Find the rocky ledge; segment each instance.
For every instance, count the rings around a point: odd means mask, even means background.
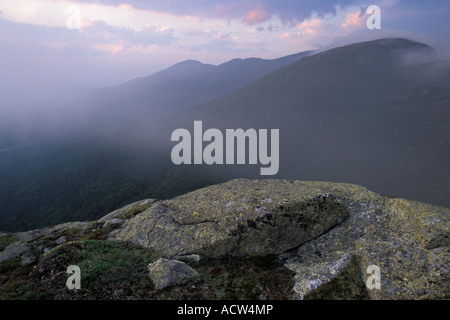
[[[151,199],[141,201],[116,211],[94,222],[78,222],[14,235],[13,240],[0,253],[0,266],[12,259],[20,259],[22,266],[35,263],[34,269],[45,270],[45,258],[72,241],[92,238],[92,234],[101,234],[105,242],[125,243],[154,252],[160,258],[149,265],[151,280],[158,288],[188,285],[191,277],[199,277],[195,267],[199,260],[210,261],[227,258],[237,259],[254,257],[275,259],[291,272],[292,280],[289,284],[290,299],[304,299],[332,283],[346,271],[353,262],[357,267],[352,271],[367,287],[367,297],[373,299],[449,299],[450,257],[449,251],[450,209],[377,194],[357,185],[333,183],[277,180],[251,180],[240,179],[208,187],[168,200],[158,201]],[[187,267],[189,277],[181,280],[178,272],[176,281],[171,284],[166,265],[182,270]],[[44,249],[43,238],[52,240],[52,246]],[[12,238],[11,233],[0,238]]]

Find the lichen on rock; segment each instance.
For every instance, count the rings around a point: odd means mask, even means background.
[[[151,208],[126,222],[123,227],[112,232],[109,238],[124,241],[129,241],[154,250],[168,258],[181,255],[198,254],[209,257],[232,256],[263,256],[273,254],[279,254],[296,247],[307,241],[317,237],[343,221],[348,215],[347,207],[331,195],[318,192],[305,194],[299,184],[287,181],[232,180],[228,183],[204,188],[172,199],[155,203]]]
[[[448,243],[450,210],[442,207],[400,199],[382,197],[375,201],[366,202],[343,200],[350,209],[350,218],[329,232],[299,247],[296,252],[284,256],[287,267],[296,273],[294,291],[295,298],[302,299],[317,288],[311,288],[311,283],[326,283],[334,279],[350,260],[349,257],[356,256],[360,263],[360,273],[364,284],[372,274],[366,273],[369,266],[379,266],[381,273],[381,288],[368,290],[369,297],[373,299],[446,299],[450,296],[449,287],[450,256]]]

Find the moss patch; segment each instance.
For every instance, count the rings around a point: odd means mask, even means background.
[[[16,281],[18,282],[13,282],[7,285],[2,289],[0,297],[3,300],[38,300],[42,298],[42,294],[39,290],[35,283],[27,281]]]
[[[44,290],[46,299],[126,299],[130,297],[139,299],[144,298],[154,289],[148,275],[147,265],[155,260],[156,256],[150,251],[138,248],[129,244],[108,241],[94,240],[84,240],[77,242],[63,245],[55,249],[39,263],[32,275]],[[69,265],[78,265],[81,270],[81,290],[70,291],[65,286],[68,276],[65,272]]]
[[[187,285],[159,290],[154,289],[147,266],[159,258],[154,252],[124,242],[96,240],[82,240],[57,246],[48,254],[42,257],[39,263],[27,267],[7,268],[7,274],[1,275],[9,280],[1,284],[0,299],[31,299],[68,300],[126,300],[130,299],[197,300],[255,300],[260,299],[281,300],[292,299],[293,273],[289,270],[274,256],[245,258],[224,257],[219,259],[203,258],[198,262],[184,260],[199,273]],[[65,273],[69,265],[78,265],[81,270],[81,290],[68,290],[65,285],[69,275]]]

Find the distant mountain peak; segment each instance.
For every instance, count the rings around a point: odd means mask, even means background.
[[[348,47],[348,48],[353,47],[365,47],[369,49],[373,47],[395,49],[418,50],[422,49],[429,50],[434,50],[431,47],[423,43],[408,39],[404,38],[382,38],[374,40],[359,42],[335,48],[336,49]]]
[[[205,64],[197,60],[184,60],[186,61],[182,61],[175,64],[171,67],[169,68],[180,67],[188,67],[186,66],[192,67],[196,67],[208,65],[209,64]],[[211,64],[210,66],[212,66]]]

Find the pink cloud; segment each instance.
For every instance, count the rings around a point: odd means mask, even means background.
[[[362,17],[360,12],[355,12],[347,14],[345,21],[340,25],[345,28],[358,27],[363,26],[366,18],[364,14]]]
[[[315,35],[319,33],[323,28],[325,24],[323,20],[319,19],[313,19],[305,21],[298,25],[298,29],[299,29],[303,32],[310,35]]]
[[[255,25],[255,24],[263,22],[269,19],[271,15],[268,11],[263,8],[261,4],[259,4],[258,7],[252,10],[248,11],[244,19],[245,22],[249,25]]]
[[[105,44],[100,44],[99,43],[91,45],[91,48],[97,51],[103,52],[111,55],[112,56],[119,54],[124,52],[124,47],[120,44],[109,43]]]

